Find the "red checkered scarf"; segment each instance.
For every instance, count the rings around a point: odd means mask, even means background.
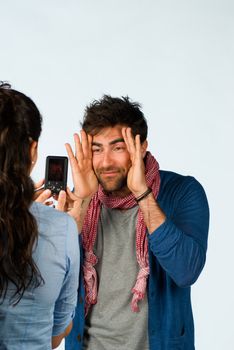
[[[97,233],[98,222],[102,205],[111,208],[129,209],[137,205],[137,203],[132,193],[123,198],[108,196],[103,190],[100,185],[98,190],[92,198],[84,220],[82,232],[82,239],[84,251],[84,262],[83,266],[85,290],[86,294],[85,313],[87,314],[91,305],[96,304],[97,300],[97,274],[94,268],[98,261],[98,260],[93,251]],[[133,297],[131,303],[131,308],[133,312],[139,311],[138,302],[144,298],[146,289],[147,279],[149,274],[148,243],[146,236],[146,228],[141,210],[139,208],[136,225],[136,257],[140,268],[135,285],[132,289]],[[150,152],[147,152],[145,166],[147,186],[151,188],[156,199],[159,191],[160,183],[159,166],[155,158],[151,154]]]

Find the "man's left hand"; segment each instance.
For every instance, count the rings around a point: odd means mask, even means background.
[[[141,145],[140,139],[140,135],[136,135],[134,139],[132,133],[131,128],[122,127],[122,134],[129,153],[132,164],[129,170],[127,180],[127,184],[129,189],[135,197],[139,196],[147,190],[147,187],[145,173],[145,167],[143,159],[144,158],[147,146],[147,141],[144,141]]]

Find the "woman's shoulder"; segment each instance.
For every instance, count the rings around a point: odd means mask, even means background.
[[[62,232],[67,232],[67,230],[71,231],[75,231],[77,234],[77,227],[75,221],[71,216],[64,212],[59,211],[53,208],[40,203],[34,202],[33,202],[31,206],[30,210],[34,217],[36,218],[39,229],[39,231],[47,231],[48,229],[54,231],[64,233]]]

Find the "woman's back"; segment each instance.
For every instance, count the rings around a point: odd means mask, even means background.
[[[68,215],[38,203],[33,203],[30,210],[36,219],[39,233],[38,242],[33,253],[33,258],[39,270],[44,281],[39,287],[27,289],[22,298],[16,306],[10,304],[10,298],[15,290],[14,286],[10,283],[4,302],[0,306],[0,350],[19,350],[28,349],[39,350],[51,349],[51,337],[62,333],[70,323],[72,319],[72,315],[76,301],[76,297],[74,297],[74,288],[78,287],[79,255],[79,251],[77,229],[75,221]]]
[[[79,268],[79,256],[78,233],[75,221],[68,215],[43,205],[33,202],[35,196],[34,185],[30,175],[38,157],[38,143],[41,131],[42,118],[36,105],[31,99],[22,93],[13,89],[8,85],[0,82],[0,241],[0,350],[41,350],[55,348],[69,332],[72,326],[72,318],[76,304]],[[61,191],[58,199],[59,205],[61,197],[67,196]]]

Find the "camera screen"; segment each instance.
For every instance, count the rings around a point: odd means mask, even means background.
[[[61,181],[62,183],[64,176],[64,160],[62,159],[50,159],[49,163],[48,176],[48,181]]]

